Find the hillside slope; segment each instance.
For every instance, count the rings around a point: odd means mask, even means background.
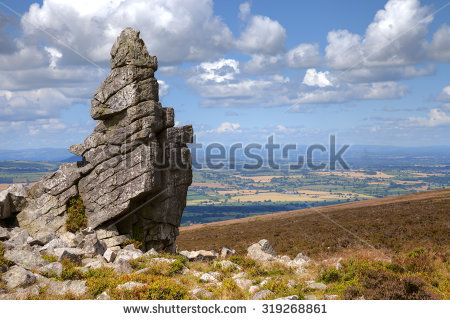
[[[247,247],[263,238],[267,239],[274,244],[274,248],[278,253],[294,256],[301,251],[313,257],[323,257],[352,254],[356,251],[369,251],[378,256],[388,258],[393,255],[420,247],[429,249],[443,257],[448,256],[450,245],[450,188],[445,190],[433,191],[355,202],[324,207],[272,214],[256,217],[212,223],[181,228],[177,242],[179,250],[208,249],[219,249],[224,246],[228,246],[244,254]]]

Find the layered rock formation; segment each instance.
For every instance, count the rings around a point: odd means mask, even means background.
[[[120,234],[138,238],[145,243],[145,249],[171,250],[176,236],[186,202],[187,190],[192,180],[190,152],[186,144],[192,142],[193,131],[191,126],[174,127],[174,109],[162,107],[158,100],[158,83],[154,76],[157,66],[157,58],[149,55],[144,43],[139,37],[139,32],[128,27],[120,35],[111,50],[111,71],[95,94],[92,101],[91,116],[98,121],[93,133],[82,143],[70,147],[71,152],[82,157],[81,163],[63,164],[57,172],[45,177],[30,190],[25,208],[17,215],[18,224],[29,231],[31,235],[36,236],[51,232],[64,233],[68,202],[72,199],[80,197],[85,205],[88,226],[106,234],[110,231],[116,239]]]

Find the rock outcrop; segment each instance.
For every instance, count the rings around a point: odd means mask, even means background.
[[[111,49],[111,71],[97,90],[92,101],[91,116],[98,121],[93,133],[87,137],[83,143],[71,146],[69,151],[83,158],[81,162],[62,165],[58,171],[47,176],[33,186],[28,194],[26,205],[17,216],[19,226],[26,229],[33,237],[50,232],[60,235],[64,233],[69,201],[80,198],[84,206],[88,226],[105,235],[104,239],[110,239],[111,247],[117,246],[130,236],[144,242],[144,248],[172,251],[186,201],[187,190],[192,181],[190,152],[186,144],[192,142],[193,131],[191,126],[174,127],[174,109],[164,107],[159,103],[157,79],[153,76],[157,68],[157,58],[149,55],[144,43],[139,37],[139,31],[128,28],[123,31]],[[111,229],[114,235],[106,235]]]

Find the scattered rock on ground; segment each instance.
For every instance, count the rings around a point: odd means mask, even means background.
[[[63,269],[63,265],[59,262],[53,262],[40,268],[39,271],[40,273],[50,277],[54,276],[59,277],[61,276]]]
[[[2,279],[6,282],[6,287],[10,290],[14,289],[18,287],[24,287],[32,285],[36,282],[36,278],[33,273],[19,266],[12,266],[6,273],[2,275]]]
[[[252,300],[262,300],[271,296],[272,294],[273,296],[273,292],[269,290],[263,290],[259,291],[253,295]]]
[[[218,257],[218,255],[213,251],[199,250],[197,251],[183,251],[179,252],[179,254],[184,256],[190,261],[209,261],[214,259]]]

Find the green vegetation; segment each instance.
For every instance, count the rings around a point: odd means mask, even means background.
[[[53,255],[44,254],[40,256],[45,260],[49,261],[50,263],[55,262],[59,261],[58,260],[58,258],[57,257]]]
[[[81,196],[76,196],[78,197],[73,198],[68,201],[67,210],[68,216],[66,222],[66,230],[74,233],[87,227],[87,217],[86,217],[84,204]]]
[[[386,262],[374,261],[363,259],[351,259],[341,262],[342,267],[340,269],[332,268],[326,268],[320,271],[318,280],[328,284],[327,294],[337,294],[344,299],[358,299],[362,297],[372,300],[412,300],[421,300],[445,298],[449,296],[449,281],[445,271],[449,267],[449,263],[440,259],[436,259],[431,253],[427,253],[421,248],[418,255],[416,250],[409,254],[400,256],[402,257],[394,262]]]
[[[123,248],[129,245],[133,245],[136,249],[138,249],[142,248],[143,244],[142,242],[132,238],[128,238],[122,243],[121,247]]]
[[[42,162],[20,161],[0,161],[0,184],[25,183],[30,183],[39,181],[44,175],[48,174],[57,170],[61,164],[60,162]]]

